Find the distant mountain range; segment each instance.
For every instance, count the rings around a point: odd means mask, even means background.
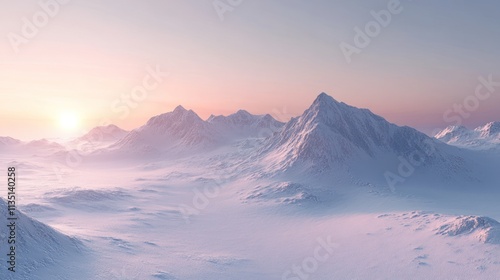
[[[62,144],[52,141],[45,139],[36,140],[25,142],[9,137],[0,137],[0,152],[7,154],[32,155],[36,155],[40,156],[49,155],[62,151],[66,149]]]
[[[220,146],[229,144],[239,139],[268,136],[283,126],[283,123],[276,120],[269,115],[253,115],[245,111],[241,110],[234,114],[227,116],[212,116],[206,121],[202,120],[196,113],[191,110],[187,110],[181,106],[177,106],[174,111],[151,118],[145,125],[133,130],[120,140],[110,147],[111,150],[128,153],[135,156],[139,155],[150,154],[158,155],[168,153],[177,153],[198,151],[199,152],[208,149],[213,149]]]
[[[495,143],[500,140],[499,123],[491,123],[474,130],[469,130],[463,127],[449,127],[433,138],[410,127],[401,127],[391,123],[367,109],[359,109],[338,101],[322,92],[301,116],[293,118],[285,124],[276,120],[270,115],[254,115],[242,110],[228,116],[211,116],[206,120],[201,119],[196,113],[179,106],[173,111],[153,117],[142,126],[129,132],[114,125],[94,128],[85,135],[69,142],[60,144],[46,140],[40,140],[27,143],[8,137],[0,138],[0,150],[39,154],[58,154],[58,158],[64,158],[64,151],[70,149],[82,150],[83,154],[101,159],[114,160],[118,158],[167,160],[172,156],[197,155],[215,152],[223,154],[244,142],[252,142],[251,149],[240,159],[262,176],[278,176],[282,173],[298,177],[309,175],[353,181],[381,184],[387,184],[387,173],[401,181],[407,177],[435,179],[440,178],[445,181],[460,181],[474,176],[468,154],[462,149],[448,145],[483,147],[485,143]],[[414,172],[422,176],[413,176]]]
[[[435,135],[436,138],[448,144],[470,149],[483,150],[500,148],[500,122],[492,122],[474,129],[469,129],[463,126],[449,126]]]

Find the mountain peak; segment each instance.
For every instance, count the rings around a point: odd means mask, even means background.
[[[354,157],[372,157],[390,152],[397,156],[406,154],[410,151],[421,151],[423,142],[429,139],[426,135],[407,127],[399,127],[388,122],[383,118],[366,109],[360,109],[338,101],[325,93],[321,93],[307,110],[300,116],[289,121],[281,132],[270,138],[264,151],[275,150],[284,160],[279,166],[292,166],[297,162],[301,162],[310,168],[314,166],[322,169]]]
[[[173,112],[176,113],[186,112],[187,111],[182,105],[178,105],[174,110]]]
[[[435,135],[437,139],[448,144],[472,149],[482,149],[495,148],[500,142],[500,122],[491,122],[481,126],[480,126],[472,130],[467,128],[463,126],[450,126]]]
[[[179,104],[174,110],[174,111],[155,116],[149,119],[145,126],[163,126],[167,125],[168,126],[176,124],[177,125],[193,125],[197,123],[201,123],[205,122],[192,110],[187,110]]]
[[[319,94],[313,103],[313,104],[317,103],[322,104],[329,104],[333,103],[337,104],[340,103],[331,96],[323,92]]]
[[[237,115],[251,116],[251,115],[248,111],[241,109],[239,110],[234,114]]]
[[[90,130],[90,132],[98,130],[111,133],[117,131],[125,131],[116,125],[112,124],[111,124],[104,126],[100,126],[94,127],[94,128]]]
[[[309,121],[319,122],[332,127],[344,126],[344,128],[350,130],[348,127],[353,125],[354,122],[361,124],[364,126],[371,121],[386,121],[381,117],[376,115],[367,109],[363,109],[357,108],[336,100],[332,97],[325,93],[321,93],[314,101],[312,105],[306,110],[302,118]]]
[[[500,132],[500,122],[491,122],[487,124],[486,124],[485,128],[486,128],[492,132],[493,133],[495,133]]]
[[[436,133],[434,137],[439,139],[451,133],[455,133],[466,132],[470,130],[464,126],[451,125]]]
[[[108,125],[103,127],[106,129],[111,129],[109,130],[114,129],[112,130],[122,129],[117,126],[118,125],[111,124]]]
[[[480,126],[474,130],[480,132],[482,137],[487,137],[495,135],[499,133],[500,133],[500,122],[491,122],[483,126]]]

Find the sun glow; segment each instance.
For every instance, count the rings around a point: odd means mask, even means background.
[[[69,131],[77,129],[80,123],[80,121],[76,113],[70,112],[64,112],[59,115],[59,124],[61,128],[67,131]]]

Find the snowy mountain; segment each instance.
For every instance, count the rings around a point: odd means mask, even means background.
[[[155,154],[170,151],[180,151],[186,149],[209,147],[215,144],[217,140],[217,135],[215,131],[210,128],[210,124],[202,120],[196,113],[191,110],[186,110],[181,106],[177,106],[174,111],[153,117],[144,125],[137,129],[133,130],[115,144],[109,148],[113,150],[123,151],[134,154]]]
[[[98,149],[104,148],[113,144],[128,134],[128,131],[122,129],[115,125],[111,125],[105,126],[99,126],[92,129],[84,135],[65,144],[71,149],[75,149],[84,152],[90,152],[94,151]]]
[[[36,140],[25,142],[9,137],[0,137],[0,151],[7,154],[31,155],[35,155],[39,156],[48,155],[66,150],[64,146],[58,143],[44,139]]]
[[[284,123],[277,121],[270,114],[262,115],[253,115],[244,110],[239,110],[239,111],[228,116],[210,116],[207,122],[213,125],[217,131],[229,138],[241,138],[256,137],[260,138],[269,136],[283,127]]]
[[[302,171],[317,173],[335,174],[346,177],[381,179],[386,172],[392,170],[398,170],[398,165],[403,159],[424,170],[427,166],[428,172],[447,172],[453,170],[463,170],[463,160],[454,149],[410,127],[400,127],[390,123],[383,118],[366,109],[359,109],[337,101],[323,92],[303,114],[287,123],[281,132],[268,139],[267,143],[261,151],[267,164],[267,171],[274,172],[290,171],[294,173]]]
[[[435,135],[435,138],[440,140],[448,144],[460,147],[479,150],[483,150],[500,147],[500,122],[491,122],[483,126],[480,126],[472,130],[462,126],[449,126]]]
[[[495,139],[500,139],[500,122],[491,122],[483,126],[481,126],[475,129],[475,131],[479,132],[481,137],[485,138],[492,137],[497,138]]]
[[[0,137],[0,148],[5,147],[12,146],[16,145],[21,144],[21,141],[10,137]]]
[[[130,132],[122,139],[110,147],[111,150],[143,154],[176,153],[199,151],[206,151],[220,146],[229,144],[236,140],[251,137],[263,137],[268,136],[284,125],[277,121],[269,115],[257,116],[241,110],[236,113],[229,116],[212,116],[206,121],[202,120],[196,113],[191,110],[186,110],[181,106],[177,106],[174,111],[153,117],[143,126]]]
[[[125,136],[129,132],[122,129],[115,125],[112,124],[107,126],[100,126],[96,127],[91,130],[86,134],[76,139],[77,141],[98,142],[115,142],[119,140]]]
[[[459,139],[464,139],[471,140],[475,138],[474,134],[472,130],[470,130],[464,126],[449,126],[435,135],[435,139],[436,138],[446,143],[447,143],[451,144]]]
[[[36,140],[23,144],[23,148],[36,151],[39,150],[44,150],[50,153],[51,152],[55,152],[66,149],[65,148],[65,147],[58,143],[50,141],[46,139],[39,139],[41,140]]]

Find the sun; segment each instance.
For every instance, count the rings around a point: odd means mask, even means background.
[[[61,112],[59,116],[59,124],[62,129],[69,131],[74,130],[78,127],[80,122],[78,117],[76,113],[70,112]]]

